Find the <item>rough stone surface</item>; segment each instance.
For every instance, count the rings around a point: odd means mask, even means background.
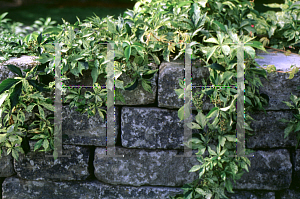
[[[300,189],[300,149],[297,149],[295,155],[295,160],[294,171],[294,175],[293,177],[295,178],[293,178],[295,186],[298,189]],[[300,196],[300,193],[299,194]]]
[[[240,191],[232,190],[236,193],[227,193],[227,190],[226,192],[226,196],[227,196],[231,199],[275,199],[275,192],[257,191],[251,191],[253,192],[245,191]]]
[[[105,184],[98,181],[79,181],[71,182],[73,181],[65,182],[37,181],[28,181],[24,180],[14,177],[10,177],[5,179],[3,183],[3,194],[2,199],[50,199],[50,198],[57,199],[75,198],[78,199],[169,199],[169,195],[174,196],[177,194],[183,193],[183,189],[177,188],[144,186],[142,187],[120,186]]]
[[[63,145],[62,152],[63,155],[71,155],[71,158],[65,157],[59,157],[54,161],[53,157],[47,157],[44,155],[52,155],[54,152],[33,152],[35,142],[30,140],[30,151],[25,157],[24,154],[20,154],[19,161],[14,160],[14,167],[17,174],[20,178],[27,180],[50,180],[54,181],[73,180],[85,180],[89,176],[88,165],[89,152],[89,148],[85,147],[74,146],[68,145]],[[44,149],[41,147],[39,150]]]
[[[95,170],[94,172],[97,179],[102,182],[106,183],[124,185],[140,186],[144,185],[177,186],[182,186],[190,181],[197,179],[198,175],[196,172],[188,172],[192,167],[194,165],[201,164],[196,157],[175,157],[175,155],[183,155],[174,150],[170,150],[166,151],[158,150],[130,149],[116,147],[115,155],[124,155],[124,157],[99,157],[105,154],[106,149],[97,147],[95,151],[94,166]],[[193,150],[194,154],[198,150]]]
[[[254,134],[253,136],[249,135],[246,136],[246,147],[251,149],[256,148],[265,148],[288,147],[296,147],[296,137],[295,133],[291,132],[287,139],[284,139],[284,130],[287,126],[287,124],[279,121],[282,117],[288,120],[294,120],[293,116],[293,112],[290,110],[286,110],[288,111],[283,111],[279,112],[275,111],[268,111],[266,116],[263,111],[259,111],[248,114],[257,121],[251,121],[250,128],[252,128],[254,132],[250,132]]]
[[[68,135],[68,138],[63,138],[63,144],[83,145],[106,146],[106,135],[107,131],[106,118],[105,114],[105,122],[99,115],[97,110],[96,115],[89,118],[87,113],[82,114],[76,110],[73,106],[70,111],[69,106],[62,106],[62,134]],[[117,141],[118,134],[120,126],[119,123],[119,107],[115,107],[115,141]],[[107,107],[102,107],[100,108],[107,111]]]
[[[299,86],[300,76],[300,72],[296,73],[292,80],[287,78],[289,78],[289,74],[281,73],[277,72],[275,73],[271,73],[267,75],[268,80],[262,77],[259,77],[263,86],[259,86],[259,93],[262,94],[267,94],[269,98],[269,105],[264,107],[265,110],[289,110],[290,108],[284,103],[281,101],[286,101],[290,103],[295,106],[295,105],[290,99],[291,93],[294,95],[299,96],[300,94],[300,90],[297,90],[297,86]]]
[[[13,175],[17,172],[14,171],[13,162],[13,158],[11,152],[8,156],[7,153],[7,152],[6,148],[2,147],[2,152],[0,160],[0,177],[8,177]]]
[[[292,65],[294,65],[299,68],[300,67],[299,62],[300,64],[300,55],[292,54],[288,55],[288,56],[283,53],[285,52],[276,51],[272,49],[266,49],[267,53],[260,50],[256,50],[257,55],[263,57],[263,59],[255,59],[256,62],[261,66],[265,68],[267,68],[267,65],[273,65],[275,66],[277,70],[285,71],[290,71],[291,64]]]
[[[270,148],[268,151],[258,151],[250,154],[255,156],[253,157],[248,157],[251,162],[251,167],[248,167],[250,172],[245,172],[240,180],[236,180],[236,184],[232,184],[234,189],[259,190],[273,190],[271,191],[286,189],[290,186],[292,179],[292,165],[290,161],[290,157],[288,149],[279,149],[275,150]]]
[[[294,190],[289,189],[282,191],[280,194],[280,199],[300,199],[300,191],[298,190]]]
[[[159,149],[183,149],[184,127],[184,120],[180,120],[178,116],[178,111],[159,108],[137,107],[122,107],[121,113],[121,132],[122,130],[121,136],[122,146],[128,148],[136,148]],[[196,129],[192,129],[192,135],[204,131]],[[192,121],[196,123],[195,117],[196,115],[192,113]],[[210,121],[211,123],[214,118],[211,118]],[[150,121],[149,118],[153,118]]]
[[[181,89],[178,81],[179,79],[184,80],[185,71],[184,70],[184,60],[174,60],[171,62],[162,62],[159,69],[158,90],[158,107],[163,107],[175,109],[181,108],[184,104],[184,99],[179,99],[174,89]],[[198,63],[192,66],[192,82],[193,86],[192,91],[193,95],[202,89],[199,87],[194,88],[194,86],[205,86],[202,82],[204,79],[207,83],[207,85],[211,85],[211,82],[209,80],[209,72],[208,68],[202,67],[195,67],[200,65]],[[215,106],[210,103],[208,96],[204,96],[203,101],[203,110],[209,110]],[[192,110],[196,110],[194,103],[192,103]]]

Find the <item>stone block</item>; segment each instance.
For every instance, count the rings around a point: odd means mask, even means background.
[[[178,116],[178,111],[159,108],[143,107],[122,107],[121,112],[121,136],[122,146],[128,148],[136,148],[159,149],[183,149],[184,147],[183,143],[184,133],[184,120],[180,120]],[[203,133],[204,130],[192,129],[192,134],[196,134]],[[192,121],[196,123],[195,118],[196,114],[192,114]],[[211,124],[214,118],[210,118],[210,122]],[[215,141],[214,144],[218,144]],[[206,130],[207,128],[203,129]]]
[[[254,155],[254,157],[248,157],[251,162],[251,167],[248,167],[249,171],[244,173],[240,180],[236,180],[236,184],[232,181],[233,185],[233,189],[258,190],[268,190],[273,191],[285,189],[289,188],[292,180],[292,164],[291,164],[289,151],[286,149],[270,149],[267,151],[257,151],[249,155]]]
[[[299,145],[297,151],[296,149],[295,158],[294,173],[293,179],[294,183],[296,186],[296,188],[300,189],[300,152]]]
[[[106,148],[96,147],[95,153],[94,164],[95,169],[94,173],[97,179],[102,182],[117,185],[126,185],[139,186],[146,185],[157,186],[155,185],[164,186],[183,186],[183,185],[199,178],[198,173],[196,172],[187,172],[193,167],[191,166],[201,164],[196,157],[175,157],[175,155],[183,155],[174,150],[169,150],[165,151],[161,150],[131,149],[116,147],[115,155],[124,155],[124,157],[101,157],[106,154]],[[193,155],[199,150],[193,150]]]
[[[15,172],[14,168],[13,163],[13,158],[11,152],[8,156],[6,148],[2,147],[2,152],[0,160],[0,177],[8,177],[13,175],[17,173]]]
[[[284,139],[284,130],[287,126],[287,124],[279,121],[282,117],[288,120],[294,120],[293,113],[290,109],[286,111],[280,111],[282,112],[274,111],[268,111],[266,116],[263,111],[256,111],[249,114],[252,118],[257,121],[248,120],[251,121],[250,127],[254,130],[249,132],[255,135],[246,135],[246,147],[251,149],[260,148],[266,148],[289,147],[296,147],[296,137],[295,133],[291,132],[287,139]]]
[[[275,199],[275,192],[259,191],[254,191],[248,192],[250,191],[246,191],[232,190],[236,193],[227,193],[227,190],[226,192],[226,196],[227,196],[231,199]]]
[[[158,107],[163,107],[173,109],[177,109],[181,108],[184,104],[184,99],[179,99],[174,89],[181,89],[178,82],[178,78],[184,80],[185,71],[184,70],[184,60],[172,60],[172,62],[162,62],[160,66],[158,84]],[[204,86],[202,82],[204,79],[207,83],[207,86],[211,85],[211,82],[209,80],[209,69],[205,67],[201,67],[201,64],[197,63],[193,64],[191,69],[192,73],[192,86]],[[210,99],[205,95],[202,100],[203,100],[203,106],[202,110],[211,110],[214,106],[210,101]],[[199,87],[195,87],[197,88],[192,88],[192,94],[201,90],[201,88]],[[194,103],[192,103],[192,110],[196,110]]]
[[[62,134],[68,135],[68,138],[63,138],[63,144],[80,145],[106,146],[106,137],[107,129],[106,120],[106,116],[104,113],[105,119],[104,121],[99,115],[97,110],[96,115],[89,118],[87,112],[82,114],[76,110],[75,106],[69,109],[69,105],[62,107]],[[120,123],[118,115],[119,115],[119,107],[115,107],[115,141],[117,141],[118,134],[120,127]],[[107,111],[107,107],[102,107],[100,108]]]
[[[54,181],[75,180],[85,180],[89,175],[88,166],[89,152],[89,148],[85,147],[66,145],[62,145],[62,155],[71,155],[71,158],[65,157],[59,157],[54,161],[54,157],[46,157],[46,155],[52,155],[54,151],[48,152],[37,152],[44,148],[42,147],[34,152],[34,145],[37,141],[30,141],[30,152],[26,156],[20,152],[19,161],[14,160],[14,167],[18,177],[27,180],[50,180]]]
[[[141,199],[169,199],[169,195],[174,196],[177,194],[183,193],[183,190],[179,188],[163,187],[152,187],[146,186],[140,187],[124,186],[120,186],[105,184],[98,181],[73,181],[63,182],[41,181],[29,181],[20,179],[16,177],[10,177],[5,179],[3,183],[3,194],[2,199],[48,199],[52,198],[59,199],[73,198],[88,199],[128,199],[132,198]]]
[[[280,199],[300,199],[300,191],[298,190],[286,189],[288,190],[285,190],[279,193],[280,197]]]

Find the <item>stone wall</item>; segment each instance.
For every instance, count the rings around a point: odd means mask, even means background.
[[[188,172],[193,165],[200,164],[195,157],[174,157],[183,153],[183,146],[184,122],[178,118],[178,109],[184,105],[184,100],[179,98],[173,89],[179,89],[178,78],[184,79],[184,61],[173,60],[169,62],[164,62],[159,66],[152,64],[153,69],[159,68],[159,72],[151,79],[153,93],[147,93],[140,84],[135,91],[121,91],[125,99],[126,103],[115,101],[115,125],[116,155],[124,155],[124,157],[100,157],[106,151],[106,126],[105,121],[97,115],[88,119],[87,114],[82,115],[64,104],[62,111],[62,133],[69,136],[63,139],[63,155],[71,155],[71,158],[60,157],[55,161],[51,158],[46,157],[44,152],[33,152],[34,140],[30,140],[31,151],[25,156],[21,153],[19,162],[14,160],[11,154],[7,156],[5,150],[0,159],[0,173],[2,188],[2,199],[22,198],[27,199],[53,198],[104,199],[167,199],[169,195],[183,193],[182,186],[198,178],[198,172]],[[295,150],[296,138],[293,134],[284,141],[284,130],[287,124],[276,121],[281,118],[292,119],[293,113],[282,101],[290,101],[291,92],[300,97],[299,90],[295,90],[299,83],[300,77],[298,72],[292,80],[288,79],[289,75],[282,73],[268,74],[269,82],[261,77],[264,87],[260,87],[260,93],[268,94],[270,98],[266,116],[263,111],[256,111],[250,115],[255,119],[250,126],[254,131],[254,137],[246,136],[246,148],[254,149],[253,157],[249,157],[251,167],[234,186],[235,194],[227,193],[230,199],[300,199],[300,177],[300,149]],[[196,68],[199,64],[192,62],[192,78],[193,86],[202,84],[201,78],[208,79],[209,73],[207,68]],[[65,85],[93,85],[88,71],[83,74],[87,77],[83,80],[73,77]],[[18,59],[13,59],[6,63],[14,63],[24,69],[32,66],[32,61],[25,56]],[[15,76],[0,64],[0,81]],[[203,110],[206,115],[213,106],[205,97]],[[121,79],[125,85],[131,80],[122,75]],[[101,85],[105,85],[105,79],[100,77],[98,81]],[[193,122],[197,112],[193,104]],[[54,100],[53,92],[46,95]],[[196,92],[198,88],[193,88],[192,93]],[[198,133],[195,128],[192,133]],[[31,116],[26,116],[29,121]],[[194,155],[198,150],[193,150]]]

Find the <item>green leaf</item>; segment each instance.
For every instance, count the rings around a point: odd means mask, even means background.
[[[10,65],[6,65],[10,71],[18,75],[20,76],[18,77],[23,77],[22,73],[20,69],[20,68],[17,67],[17,66],[9,64]]]
[[[134,90],[138,85],[138,80],[136,77],[135,79],[123,88],[126,90]]]
[[[12,156],[18,161],[19,156],[18,152],[14,149],[12,149]]]
[[[147,91],[151,93],[152,93],[151,86],[148,84],[143,80],[142,81],[142,87]]]
[[[123,82],[124,84],[124,82],[116,79],[115,82],[115,87],[118,88],[125,90],[124,87]]]
[[[0,134],[0,143],[3,143],[6,139],[6,135],[8,134],[4,133],[6,134]]]
[[[189,171],[189,172],[193,172],[198,171],[201,167],[201,165],[194,165]]]
[[[0,107],[1,107],[3,103],[9,94],[7,93],[2,93],[0,96]],[[1,118],[1,114],[0,116]]]
[[[220,71],[225,72],[225,68],[221,65],[217,63],[214,63],[206,67],[212,68],[212,69]]]
[[[127,46],[125,49],[124,53],[125,55],[126,61],[127,63],[129,59],[131,54],[131,46]]]
[[[206,40],[204,40],[204,42],[215,43],[215,44],[219,44],[218,40],[216,38],[212,37],[213,38],[210,38]]]
[[[12,143],[16,141],[19,141],[19,137],[16,135],[10,135],[9,137],[9,141]]]
[[[42,34],[59,34],[63,29],[57,27],[55,28],[48,28],[42,32],[44,33]]]
[[[95,84],[99,75],[98,70],[97,68],[93,68],[91,72],[91,75],[93,79],[93,84]]]
[[[227,178],[225,182],[225,186],[228,192],[233,193],[234,193],[232,189],[233,187],[231,182],[230,179]]]
[[[202,129],[204,128],[207,122],[207,120],[204,114],[200,111],[199,113],[198,111],[198,113],[195,117],[197,123],[201,125]]]
[[[196,124],[198,123],[190,122],[192,123],[188,123],[187,126],[192,129],[203,129],[199,126],[201,125]]]
[[[254,59],[255,57],[255,51],[252,47],[248,46],[244,46],[245,51]]]
[[[205,167],[203,167],[200,169],[199,176],[199,180],[205,172]]]
[[[43,143],[43,139],[41,139],[35,143],[34,148],[34,152],[41,147]]]
[[[41,105],[47,109],[54,112],[55,110],[54,109],[54,105],[50,104],[40,101],[40,105]]]
[[[174,89],[176,93],[178,96],[178,98],[184,98],[184,89]]]
[[[226,30],[223,24],[222,24],[218,21],[213,21],[213,23],[217,25],[222,31],[226,32]]]
[[[86,69],[85,64],[86,63],[82,61],[78,61],[78,66],[77,70],[83,77],[82,70],[85,70]]]
[[[290,125],[289,123],[287,128],[285,128],[284,133],[284,139],[286,139],[291,132],[292,132],[294,127],[293,124],[290,123]]]
[[[210,118],[216,115],[217,113],[218,115],[219,109],[218,107],[214,107],[214,108],[210,110],[210,111],[206,116],[206,118]]]
[[[36,88],[39,92],[48,92],[51,90],[49,88],[45,88],[46,85],[42,84],[37,82],[37,80],[27,80],[29,84]]]
[[[262,43],[258,41],[251,41],[251,43],[250,44],[246,43],[245,46],[248,46],[249,45],[253,47],[261,50],[267,52]]]
[[[230,142],[236,142],[236,135],[225,135],[226,139]]]
[[[159,65],[160,65],[160,60],[159,59],[155,54],[149,53],[153,58],[156,64]]]
[[[218,154],[209,147],[211,146],[208,146],[208,151],[210,155],[212,155],[216,156]]]
[[[219,142],[222,147],[224,147],[224,146],[226,139],[225,137],[219,135],[218,138]]]
[[[107,19],[107,23],[108,31],[111,33],[117,33],[116,29],[116,25],[112,22],[108,20]]]
[[[178,116],[180,120],[183,120],[184,118],[184,106],[182,106],[178,111]]]
[[[236,174],[238,171],[238,167],[234,162],[230,162],[230,167],[234,174]]]
[[[41,44],[42,40],[42,33],[40,33],[37,38],[37,41],[38,45]]]
[[[19,97],[22,92],[22,83],[17,83],[19,84],[15,85],[14,89],[10,96],[11,105],[11,109],[12,109],[17,105],[19,101]]]
[[[38,135],[34,135],[31,139],[35,139],[46,138],[46,135],[42,134],[36,134]]]
[[[210,58],[214,53],[218,47],[219,46],[216,46],[212,47],[208,47],[208,49],[206,53],[205,53],[207,57],[207,61],[206,61],[207,63],[210,59]]]
[[[41,106],[38,105],[39,113],[42,119],[46,120],[45,116],[44,111]]]
[[[298,121],[296,129],[295,128],[294,132],[300,131],[300,121]]]
[[[49,141],[46,139],[44,139],[43,144],[44,149],[47,149],[49,146]]]
[[[3,81],[2,82],[0,85],[0,94],[1,94],[5,91],[10,89],[13,85],[18,83],[19,82],[23,80],[19,79],[15,79],[9,78]]]

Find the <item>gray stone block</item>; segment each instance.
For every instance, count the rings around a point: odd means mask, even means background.
[[[183,193],[183,190],[179,188],[143,186],[143,187],[122,186],[118,186],[106,184],[102,183],[98,181],[73,181],[63,182],[41,181],[29,181],[20,179],[16,177],[10,177],[5,179],[3,183],[3,194],[2,199],[20,199],[18,198],[27,199],[64,199],[68,198],[89,199],[169,199],[169,195],[174,196],[177,194]]]
[[[275,199],[275,192],[257,191],[248,192],[250,191],[244,191],[232,190],[236,193],[227,193],[227,190],[226,192],[226,196],[227,196],[231,199]]]
[[[281,192],[280,192],[279,196],[280,194],[280,199],[300,199],[300,191],[298,190],[286,189],[288,190],[285,190]]]
[[[66,145],[62,145],[62,155],[71,155],[71,158],[65,157],[59,157],[54,161],[54,157],[46,157],[46,155],[52,155],[54,151],[50,152],[37,152],[43,149],[43,147],[34,152],[34,145],[37,141],[30,141],[30,151],[25,157],[24,154],[20,154],[19,161],[14,160],[14,167],[17,174],[20,178],[27,180],[50,180],[54,181],[73,180],[85,180],[89,175],[88,166],[89,152],[89,148],[76,146]]]
[[[236,184],[232,181],[233,185],[233,189],[259,190],[268,190],[273,191],[285,189],[289,188],[292,180],[292,164],[291,164],[289,151],[286,149],[279,149],[275,150],[270,148],[268,151],[257,151],[249,155],[254,155],[254,157],[248,157],[251,162],[251,167],[248,167],[250,172],[245,172],[240,180],[236,180]]]
[[[101,148],[97,147],[95,151],[94,166],[95,170],[94,172],[97,179],[101,182],[118,185],[126,185],[139,186],[146,185],[157,186],[155,185],[164,186],[183,186],[183,185],[199,178],[197,172],[187,172],[193,167],[191,166],[201,164],[196,157],[175,157],[175,155],[184,155],[179,153],[175,150],[171,150],[165,151],[161,150],[129,149],[116,147],[115,155],[124,155],[124,157],[100,157],[106,154],[106,148]],[[193,150],[194,154],[198,151],[197,150]]]
[[[17,173],[14,171],[13,160],[12,154],[7,155],[7,150],[2,145],[2,152],[0,160],[0,177],[8,177],[13,175]]]
[[[82,114],[76,110],[73,106],[70,111],[68,104],[67,106],[63,106],[62,111],[62,134],[66,134],[69,138],[63,138],[63,144],[83,145],[106,146],[106,135],[107,131],[106,122],[106,114],[104,121],[99,115],[97,110],[96,115],[89,118],[87,113]],[[118,134],[120,127],[119,116],[118,118],[119,112],[119,107],[115,107],[115,141],[117,141]],[[107,107],[102,107],[100,108],[107,111]]]
[[[297,151],[296,149],[295,158],[294,173],[293,179],[294,183],[296,186],[296,188],[300,189],[300,152],[299,145]]]
[[[263,111],[256,111],[248,114],[254,119],[258,121],[251,121],[250,127],[255,131],[251,132],[255,135],[246,135],[246,147],[251,149],[258,148],[265,148],[288,147],[296,147],[296,137],[295,133],[291,132],[287,139],[284,139],[284,130],[287,126],[287,124],[279,121],[282,117],[288,120],[294,120],[293,113],[290,109],[287,111],[268,111],[266,116]]]
[[[183,149],[184,125],[184,120],[180,120],[178,116],[178,111],[158,108],[140,107],[122,107],[121,112],[121,136],[122,146],[128,148],[136,148],[159,149]],[[192,129],[192,134],[202,132],[204,130]],[[192,121],[196,123],[195,116],[193,113],[192,117]],[[210,118],[210,123],[211,123],[214,118]]]
[[[162,107],[176,109],[174,108],[180,109],[184,104],[184,99],[179,99],[174,89],[181,89],[178,82],[178,78],[184,80],[184,60],[174,60],[171,62],[162,62],[160,66],[158,84],[158,107]],[[209,72],[208,68],[204,67],[199,67],[202,65],[198,63],[192,64],[192,86],[203,86],[202,80],[206,80],[208,86],[212,84],[209,80]],[[210,101],[210,99],[205,95],[203,99],[203,106],[202,110],[211,110],[214,106]],[[201,90],[201,88],[199,87],[195,87],[197,88],[192,88],[192,94]],[[196,110],[194,103],[192,103],[192,110]]]
[[[290,108],[284,103],[281,101],[286,101],[291,103],[291,104],[295,106],[295,105],[290,99],[291,93],[294,95],[299,96],[300,92],[297,88],[300,84],[299,85],[300,79],[300,72],[296,73],[292,80],[287,78],[289,78],[289,74],[280,73],[276,72],[277,73],[271,73],[267,75],[268,80],[262,77],[260,77],[261,83],[264,85],[259,87],[259,93],[262,94],[267,94],[269,98],[269,105],[264,107],[266,111],[267,110],[289,110]]]

